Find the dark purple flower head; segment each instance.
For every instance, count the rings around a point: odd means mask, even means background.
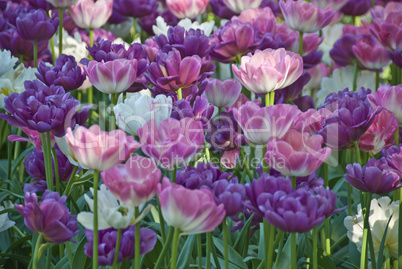
[[[279,5],[276,1],[268,0],[262,0],[260,7],[270,7],[274,14],[276,16],[281,13]]]
[[[388,165],[387,161],[384,157],[379,160],[374,159],[370,159],[368,163],[362,168],[360,164],[356,163],[347,165],[346,169],[347,173],[345,176],[346,181],[356,188],[362,191],[367,192],[379,194],[384,194],[392,191],[401,187],[402,187],[402,183],[400,181],[400,175],[390,167]]]
[[[316,49],[307,55],[303,56],[303,65],[304,69],[309,69],[319,64],[321,61],[323,55],[323,51]]]
[[[47,16],[45,11],[41,9],[33,10],[26,14],[22,16],[20,15],[16,20],[17,31],[20,36],[25,39],[34,42],[48,41],[53,35],[56,31],[58,27],[59,23],[59,18],[53,19],[49,19]]]
[[[118,231],[113,228],[102,230],[99,231],[99,243],[98,247],[99,259],[99,265],[102,266],[113,265],[113,260],[114,260]],[[122,230],[121,243],[118,255],[118,261],[119,263],[123,261],[132,259],[136,256],[134,254],[135,230],[135,226],[133,225]],[[154,247],[157,240],[157,235],[153,230],[146,228],[140,228],[140,255],[143,255],[151,251]],[[88,242],[84,245],[86,255],[91,258],[93,257],[93,231],[85,228],[84,232]]]
[[[224,0],[210,0],[210,4],[212,9],[212,12],[219,17],[223,19],[230,19],[234,16],[239,14],[235,13],[230,9],[229,9],[223,1]]]
[[[34,46],[32,42],[22,38],[17,32],[16,27],[12,27],[4,32],[0,32],[0,47],[7,50],[11,51],[12,55],[19,58],[22,57],[25,62],[33,60],[33,46]],[[47,41],[38,43],[38,55],[42,54],[46,50],[48,43]]]
[[[36,77],[46,85],[49,86],[53,85],[57,86],[61,86],[67,91],[71,91],[76,89],[80,87],[85,80],[86,76],[81,70],[81,69],[77,64],[73,56],[69,56],[62,54],[57,58],[55,62],[56,66],[50,67],[43,62],[40,62],[38,66],[38,73],[36,73]]]
[[[210,189],[213,194],[215,201],[218,205],[223,204],[226,212],[226,216],[234,216],[238,214],[243,208],[243,203],[246,197],[246,191],[244,185],[238,183],[237,177],[230,180],[222,179],[217,181],[213,183]]]
[[[112,14],[110,18],[108,19],[108,23],[113,24],[118,24],[122,23],[129,20],[128,19],[128,18],[124,16],[115,8],[112,9]]]
[[[113,8],[117,10],[118,12],[124,16],[129,17],[133,17],[137,18],[141,17],[146,16],[155,12],[158,7],[158,5],[157,0],[114,0],[113,4]]]
[[[391,146],[391,147],[387,149],[383,149],[381,153],[385,158],[386,164],[385,168],[381,167],[379,167],[383,170],[385,169],[392,170],[398,174],[398,176],[402,178],[402,157],[401,148],[397,146]]]
[[[315,188],[311,189],[315,195],[315,199],[319,200],[319,203],[325,205],[326,208],[324,212],[325,216],[325,217],[329,217],[334,214],[338,212],[339,211],[334,209],[336,209],[336,203],[337,197],[336,193],[330,190],[329,187],[325,187],[321,185],[322,186],[313,187]]]
[[[171,12],[169,8],[165,8],[162,10],[157,10],[146,16],[139,18],[138,23],[141,27],[148,35],[153,36],[154,34],[153,29],[153,25],[156,25],[156,20],[158,16],[161,16],[167,24],[167,25],[172,26],[176,26],[179,21],[179,19]]]
[[[324,137],[325,144],[333,149],[337,149],[341,150],[353,147],[353,143],[358,141],[371,125],[375,118],[375,115],[381,111],[381,108],[374,110],[365,96],[363,100],[359,98],[359,93],[352,93],[343,91],[338,93],[327,98],[325,103],[327,104],[328,99],[333,99],[331,103],[326,108],[334,112],[333,114],[327,117],[322,123],[323,129],[316,132]],[[360,91],[360,96],[364,95],[365,90],[364,89]],[[335,108],[334,111],[328,108]]]
[[[358,38],[354,35],[350,34],[344,34],[342,37],[335,42],[333,47],[330,52],[330,56],[334,61],[337,65],[342,66],[353,65],[353,63],[356,59],[355,55],[352,48],[356,43]]]
[[[3,13],[4,14],[4,18],[6,18],[11,25],[16,26],[16,21],[19,16],[24,16],[32,10],[32,7],[28,5],[28,2],[19,3],[15,3],[10,1],[9,0],[6,8]]]
[[[193,118],[194,120],[198,120],[202,122],[205,129],[213,114],[214,110],[214,106],[211,104],[209,104],[207,99],[204,95],[202,96],[197,96],[192,106],[189,100],[182,99],[177,101],[173,103],[173,108],[171,118],[176,118],[174,119],[180,120],[184,118]]]
[[[213,47],[209,43],[209,38],[204,34],[202,30],[198,29],[197,30],[191,29],[187,31],[181,26],[177,26],[173,27],[169,27],[167,36],[161,34],[156,36],[155,40],[159,47],[163,52],[167,53],[175,49],[180,52],[182,58],[189,56],[197,55],[203,59],[207,57]]]
[[[302,188],[302,187],[311,189],[325,185],[324,184],[324,179],[320,177],[317,177],[317,175],[315,171],[314,173],[309,176],[303,177],[296,177],[296,187],[298,188]]]
[[[305,69],[302,74],[294,83],[289,86],[275,91],[275,104],[283,103],[287,103],[288,101],[292,101],[297,98],[298,98],[302,91],[304,86],[310,81],[311,77],[311,76]]]
[[[108,40],[113,41],[117,38],[116,37],[113,33],[102,28],[97,28],[99,29],[94,29],[93,33],[94,39],[94,40],[98,40],[98,38]],[[90,39],[89,32],[86,30],[77,28],[73,33],[77,31],[78,31],[83,42],[89,46],[90,46]]]
[[[345,98],[355,99],[361,101],[366,102],[367,100],[367,96],[372,93],[370,89],[366,89],[362,87],[363,88],[360,88],[358,92],[351,91],[347,88],[346,88],[342,91],[335,92],[328,95],[325,100],[324,104],[319,107],[318,109],[325,108],[332,112],[333,112],[341,107],[342,100]]]
[[[184,165],[182,169],[176,172],[176,183],[185,187],[189,189],[200,189],[204,186],[209,189],[213,183],[223,179],[227,181],[234,176],[229,172],[223,172],[213,163],[204,163],[202,162],[197,164],[197,167],[193,167]]]
[[[328,203],[327,199],[322,199],[322,195],[315,195],[313,191],[305,188],[300,188],[287,194],[281,191],[271,192],[265,192],[258,196],[257,201],[259,208],[264,214],[267,221],[271,224],[285,232],[302,233],[310,231],[324,220],[328,212]]]
[[[340,11],[346,15],[356,16],[360,16],[365,14],[370,9],[371,5],[371,0],[349,0],[342,8]]]
[[[46,11],[49,11],[56,8],[48,1],[46,0],[28,0],[28,3],[35,9],[42,9]]]
[[[400,68],[402,68],[402,50],[395,49],[395,50],[391,52],[387,51],[387,55],[393,62],[394,63]]]
[[[79,112],[80,102],[72,97],[69,92],[66,94],[63,87],[51,85],[50,88],[39,81],[25,81],[25,87],[26,91],[19,93],[13,93],[9,96],[5,98],[5,109],[11,115],[5,114],[0,114],[0,118],[7,120],[10,125],[21,127],[27,127],[30,129],[35,130],[41,133],[46,132],[51,132],[56,136],[60,137],[64,135],[68,127],[74,128],[76,124],[84,124],[88,118],[89,114],[88,112],[92,105],[83,107]]]
[[[15,205],[15,209],[24,216],[24,223],[30,230],[36,233],[43,233],[46,240],[52,243],[62,243],[71,240],[74,236],[78,234],[79,230],[76,215],[71,215],[68,207],[64,205],[67,198],[66,196],[61,196],[56,192],[46,190],[42,197],[40,205],[38,203],[37,194],[26,192],[24,201],[25,206],[17,204]]]
[[[24,192],[33,192],[44,191],[47,187],[46,182],[45,165],[43,152],[39,152],[35,150],[26,155],[23,163],[26,171],[31,177],[31,179],[37,179],[35,182],[29,183],[24,184]],[[57,157],[59,179],[62,181],[68,181],[70,177],[74,167],[69,161],[68,159],[56,145],[55,149]],[[53,168],[53,178],[55,182],[55,175],[54,160],[52,160]]]
[[[206,141],[212,145],[214,149],[221,151],[225,151],[229,150],[238,149],[242,146],[248,144],[242,130],[233,115],[233,111],[228,112],[224,111],[217,117],[211,120],[206,135]]]

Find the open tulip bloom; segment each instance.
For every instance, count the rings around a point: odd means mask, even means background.
[[[402,245],[401,203],[402,195],[402,2],[386,0],[40,0],[0,1],[0,268],[38,269],[47,268],[176,269],[180,268],[315,269],[324,268],[401,269]]]

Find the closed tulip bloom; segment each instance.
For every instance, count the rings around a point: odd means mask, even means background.
[[[116,59],[116,60],[105,62],[90,61],[88,66],[84,66],[84,70],[90,81],[99,91],[110,94],[113,93],[120,93],[126,90],[133,84],[137,77],[137,60]]]
[[[371,105],[375,107],[383,107],[389,110],[394,113],[398,121],[399,127],[402,127],[402,106],[400,105],[402,101],[402,84],[394,86],[390,86],[389,84],[385,84],[380,86],[378,90],[368,95],[367,98]]]
[[[367,152],[372,152],[374,155],[380,152],[382,149],[387,148],[393,144],[391,141],[399,127],[398,125],[398,121],[393,112],[386,109],[382,109],[380,113],[376,115],[374,120],[372,124],[366,132],[360,137],[359,142],[359,146],[360,150]]]
[[[163,217],[168,225],[177,228],[179,228],[182,234],[198,234],[213,231],[223,220],[226,215],[223,204],[217,206],[211,191],[205,189],[197,190],[191,190],[170,182],[167,178],[163,178],[162,184],[158,184],[158,194]]]
[[[116,11],[122,15],[128,17],[133,17],[137,18],[142,17],[149,15],[157,10],[158,6],[158,4],[157,0],[114,0],[113,6]]]
[[[250,22],[254,27],[260,34],[271,33],[275,33],[276,28],[276,24],[277,24],[275,15],[270,7],[260,7],[256,8],[248,8],[242,11],[239,16],[231,18],[233,20],[238,20],[242,22]]]
[[[69,11],[72,18],[78,27],[87,29],[88,28],[93,29],[97,29],[102,27],[112,15],[113,0],[96,0],[98,1],[90,0],[80,0],[74,5],[69,7]]]
[[[239,96],[241,91],[242,86],[241,86],[240,82],[234,79],[229,79],[222,82],[218,79],[208,79],[205,89],[205,93],[207,97],[209,102],[220,108],[229,107],[233,105]]]
[[[170,11],[178,18],[182,19],[186,18],[193,19],[197,17],[199,15],[204,12],[209,2],[209,0],[166,0],[166,3]]]
[[[262,145],[266,145],[271,138],[282,138],[289,130],[294,123],[296,118],[301,111],[296,106],[287,104],[279,104],[272,106],[260,108],[257,104],[249,101],[238,109],[234,108],[233,113],[235,118],[240,125],[246,137],[250,142]]]
[[[71,240],[74,236],[78,234],[79,230],[76,215],[70,215],[69,208],[64,204],[67,198],[66,196],[61,196],[56,192],[46,190],[42,196],[40,206],[38,203],[37,195],[34,193],[25,193],[24,201],[25,206],[16,204],[15,209],[24,216],[24,222],[28,229],[29,229],[35,233],[42,233],[47,241],[51,243],[62,243]]]
[[[377,160],[373,158],[369,160],[366,166],[361,167],[361,165],[357,163],[352,164],[348,164],[346,168],[347,173],[345,176],[346,181],[354,187],[361,191],[379,194],[384,194],[400,188],[402,187],[402,183],[400,183],[400,176],[388,166],[386,159],[384,158]]]
[[[265,154],[265,160],[271,167],[287,176],[308,176],[317,170],[321,165],[325,161],[329,158],[331,152],[331,148],[321,148],[324,141],[323,137],[319,135],[313,135],[311,136],[307,133],[302,133],[291,129],[282,140],[271,140],[267,146],[267,151]]]
[[[237,178],[231,178],[230,181],[223,179],[217,181],[212,184],[211,188],[210,188],[212,192],[216,202],[218,205],[223,204],[227,216],[234,216],[238,214],[243,208],[243,203],[246,198],[246,191],[244,185],[239,183]]]
[[[286,3],[282,0],[279,3],[281,9],[287,25],[292,29],[306,33],[311,33],[316,32],[320,30],[329,24],[332,20],[335,14],[334,9],[330,6],[326,6],[325,9],[321,7],[311,3],[305,2],[303,0],[291,1],[287,1]]]
[[[225,5],[224,0],[210,0],[210,5],[213,13],[219,17],[223,19],[231,19],[233,16],[237,14],[237,13],[234,12],[229,8]]]
[[[114,130],[110,132],[101,131],[99,125],[93,125],[88,129],[81,126],[77,127],[74,132],[69,128],[65,137],[72,157],[84,168],[89,169],[93,169],[99,171],[103,171],[111,168],[127,160],[131,154],[139,148],[140,144],[132,137],[126,135],[124,131],[120,130]]]
[[[349,0],[342,8],[340,11],[346,15],[356,16],[360,16],[363,15],[370,9],[371,5],[371,1],[369,0]]]
[[[51,19],[48,18],[45,11],[41,9],[33,10],[29,12],[29,13],[17,18],[16,21],[17,31],[20,36],[25,39],[33,42],[37,42],[46,41],[50,39],[56,31],[58,27],[59,23],[59,18]]]
[[[224,4],[235,13],[239,13],[249,8],[255,8],[259,7],[262,1],[263,0],[223,0]]]
[[[157,125],[159,126],[160,122],[170,117],[172,109],[172,101],[171,97],[167,97],[161,94],[153,98],[147,95],[142,95],[139,93],[134,93],[131,97],[124,100],[124,103],[119,103],[114,107],[114,111],[116,116],[116,122],[119,127],[127,132],[132,135],[137,135],[138,129],[142,127],[145,123],[152,119],[155,120]]]
[[[126,204],[130,203],[134,206],[139,206],[153,198],[156,194],[156,188],[162,176],[160,169],[158,169],[153,159],[146,158],[141,156],[132,156],[125,164],[121,164],[115,167],[102,172],[101,174],[102,182],[106,185],[113,195]]]
[[[387,50],[371,35],[364,35],[357,39],[356,44],[351,47],[356,57],[359,61],[365,68],[372,69],[380,69],[384,67],[390,63],[390,59],[387,55]]]
[[[55,7],[58,8],[66,8],[71,6],[77,3],[78,0],[46,0],[50,3]]]
[[[148,156],[154,158],[161,167],[168,170],[173,170],[175,166],[186,164],[194,158],[201,149],[204,143],[204,136],[203,127],[201,121],[194,120],[191,118],[184,118],[180,120],[169,118],[159,123],[159,128],[154,120],[148,121],[143,127],[138,130],[138,134],[142,144],[142,151]]]
[[[295,82],[301,75],[303,71],[303,61],[300,55],[285,50],[282,48],[277,50],[267,49],[262,51],[258,50],[253,54],[249,54],[241,58],[241,64],[239,69],[234,65],[232,65],[233,72],[243,85],[252,92],[265,94],[272,91],[288,86]]]

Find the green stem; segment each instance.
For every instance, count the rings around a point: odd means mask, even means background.
[[[265,155],[267,151],[267,145],[264,145],[262,149],[262,156],[261,161],[264,174],[265,173],[270,174],[270,168],[268,164],[265,159]]]
[[[176,269],[177,260],[178,254],[178,249],[180,234],[180,229],[178,228],[174,228],[173,242],[172,245],[172,254],[170,268],[172,269]],[[173,229],[173,227],[170,228]]]
[[[93,46],[94,38],[94,30],[93,29],[89,29],[90,44],[91,48]]]
[[[175,165],[174,168],[172,172],[172,183],[176,183],[176,176],[177,168]]]
[[[211,252],[212,238],[207,235],[211,233],[207,233],[206,240],[206,259],[205,268],[208,269],[210,266],[210,262]]]
[[[136,18],[133,17],[133,42],[136,38],[137,34],[137,23]]]
[[[64,244],[59,244],[59,254],[61,260],[64,256]]]
[[[269,92],[265,94],[265,106],[268,107],[269,106],[271,102],[270,101],[270,92]]]
[[[43,239],[43,235],[44,234],[40,233],[37,239],[35,246],[34,254],[33,259],[33,264],[32,268],[35,269],[37,269],[37,264],[40,257],[39,254],[40,245],[41,245]]]
[[[202,243],[201,234],[198,234],[197,237],[197,243],[198,259],[198,268],[201,269],[202,269]]]
[[[329,218],[326,218],[325,221],[325,240],[326,244],[325,245],[326,253],[329,255],[331,255],[331,250],[330,231],[330,223]],[[329,186],[329,168],[327,163],[324,163],[324,186],[327,187]]]
[[[50,39],[50,44],[52,56],[52,63],[54,67],[55,65],[55,60],[56,58],[54,44],[54,37],[53,35]]]
[[[364,205],[363,209],[364,217],[364,227],[363,232],[362,247],[361,252],[360,269],[364,269],[367,268],[367,253],[368,237],[369,221],[369,217],[371,198],[370,200],[371,194],[369,193],[364,193],[364,200],[363,198]]]
[[[359,146],[357,141],[352,144],[354,144],[354,148],[356,156],[357,162],[360,164],[362,164],[360,151]]]
[[[293,269],[297,269],[297,251],[296,247],[297,241],[296,237],[297,235],[296,233],[292,233],[290,234],[291,238],[291,268]]]
[[[217,269],[221,269],[221,268],[218,258],[215,246],[216,245],[212,244],[213,240],[212,238],[212,234],[213,233],[209,232],[208,231],[207,236],[209,239],[211,243],[212,253],[213,258],[215,263],[215,265]]]
[[[118,233],[117,237],[115,250],[115,254],[113,262],[113,267],[111,268],[116,269],[118,268],[117,264],[118,262],[118,258],[120,246],[122,233],[122,229],[118,229]]]
[[[53,169],[52,148],[50,134],[50,132],[46,132],[46,140],[47,146],[46,144],[48,160],[49,168],[49,172],[51,185],[51,188],[52,192],[54,188],[53,177]],[[56,157],[55,162],[57,158],[58,157]]]
[[[155,264],[154,269],[159,269],[161,266],[163,260],[168,250],[169,250],[171,246],[171,242],[174,235],[174,228],[172,227],[170,227],[168,235],[166,241],[164,242],[162,250]]]
[[[313,253],[312,257],[313,269],[317,269],[318,267],[318,233],[317,228],[314,228],[313,231],[313,245],[312,249]]]
[[[59,57],[62,53],[63,47],[63,8],[59,8]]]
[[[74,166],[73,171],[69,179],[65,190],[64,189],[63,195],[64,195],[68,196],[71,188],[73,184],[73,180],[76,174],[79,167],[78,166]]]
[[[275,91],[271,91],[270,94],[270,106],[274,105],[275,93]]]
[[[12,164],[12,149],[13,143],[9,142],[7,144],[8,159],[7,176],[8,179],[11,180]],[[9,127],[9,135],[13,134],[12,133],[12,125],[8,125]]]
[[[268,254],[269,248],[269,231],[270,229],[269,224],[265,218],[263,220],[263,229],[264,241],[264,245],[265,257],[268,257],[267,252]],[[265,258],[264,263],[266,268],[267,268],[268,260],[266,259]]]
[[[46,133],[41,133],[42,150],[43,152],[45,164],[45,170],[47,185],[47,189],[52,190],[53,190],[53,177],[50,172],[52,170],[49,170],[49,160],[46,137]],[[51,166],[51,161],[50,164]]]
[[[182,89],[180,88],[177,90],[178,100],[181,100],[182,98]]]
[[[38,65],[38,61],[37,57],[38,59],[37,43],[38,42],[34,42],[33,45],[33,55],[34,67],[36,68]]]
[[[375,91],[377,91],[378,87],[379,89],[380,79],[380,70],[378,69],[376,69],[375,85],[376,85],[375,87]]]
[[[66,248],[68,258],[70,267],[70,269],[72,269],[73,262],[73,258],[71,248],[69,241],[68,241],[64,243]]]
[[[229,251],[228,246],[229,232],[228,228],[227,221],[225,218],[222,223],[223,232],[223,236],[224,254],[223,252],[224,259],[225,269],[229,269]]]
[[[245,156],[244,149],[242,148],[240,148],[240,154],[246,169],[247,175],[249,176],[250,182],[253,178],[253,176],[251,172],[250,168],[248,164],[248,162]]]
[[[302,58],[303,56],[303,32],[301,31],[299,31],[299,53]]]
[[[51,259],[52,253],[51,255],[52,249],[53,248],[48,248],[47,250],[46,263],[46,267],[47,269],[51,268]]]
[[[274,247],[275,239],[274,241],[275,231],[275,226],[270,224],[267,221],[267,223],[269,227],[269,237],[268,246],[266,243],[265,245],[267,249],[266,248],[267,258],[268,256],[267,263],[267,267],[265,268],[272,268],[274,251]],[[265,221],[265,219],[263,220]],[[265,226],[265,222],[264,223]]]
[[[56,190],[59,194],[60,192],[60,185],[59,172],[58,161],[57,154],[55,148],[52,148],[52,151],[54,163],[55,174],[56,184]]]
[[[291,176],[292,188],[295,189],[296,189],[296,176]]]
[[[356,91],[357,87],[357,83],[358,67],[358,63],[356,59],[354,62],[353,77],[353,84],[352,84],[353,86],[352,90],[355,91]]]
[[[93,216],[94,229],[93,232],[93,267],[91,268],[98,268],[98,235],[99,237],[98,230],[98,182],[99,172],[95,170],[94,172],[93,185],[94,192],[93,193],[93,207],[94,205]]]
[[[141,260],[140,251],[140,222],[139,222],[135,224],[135,269],[140,269],[140,258]],[[139,216],[139,208],[137,207],[135,207],[135,218],[137,219]]]

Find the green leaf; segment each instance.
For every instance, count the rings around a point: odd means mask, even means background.
[[[237,268],[241,268],[248,269],[248,267],[246,263],[243,260],[242,256],[238,253],[230,246],[228,246],[229,258],[229,263],[231,263],[237,267]],[[224,251],[223,241],[218,238],[214,237],[213,236],[213,240],[215,245],[220,252],[223,253]]]
[[[249,243],[249,229],[254,213],[247,221],[244,225],[244,226],[241,230],[236,240],[233,248],[239,253],[246,253],[247,255],[247,251]]]
[[[377,261],[377,269],[382,269],[383,267],[383,256],[385,241],[389,224],[393,216],[392,214],[387,223],[386,230],[385,228],[384,234],[382,238],[379,250]]]
[[[85,265],[88,258],[87,257],[84,252],[84,246],[87,241],[86,238],[87,237],[83,237],[78,246],[74,254],[73,255],[73,264],[72,268],[76,269],[85,268]]]
[[[196,235],[189,235],[183,246],[177,261],[178,268],[180,269],[184,269],[188,268],[188,265],[189,261],[196,239]]]
[[[68,256],[64,256],[55,266],[53,269],[66,269],[70,268],[68,261]]]

